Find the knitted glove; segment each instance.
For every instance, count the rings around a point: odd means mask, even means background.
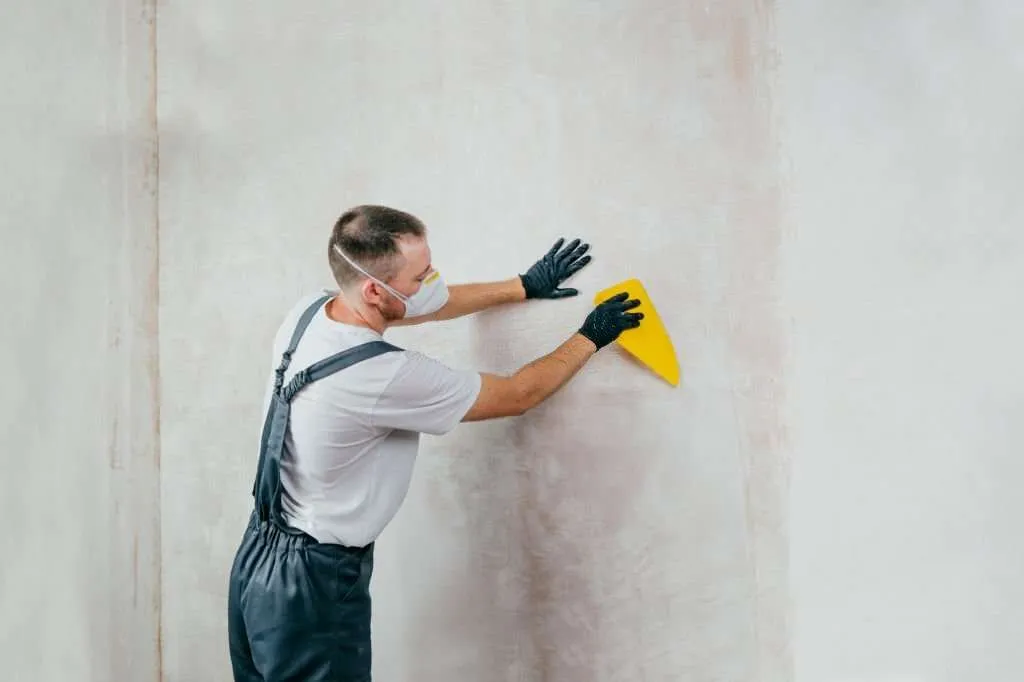
[[[594,343],[599,350],[617,339],[623,331],[639,327],[640,321],[645,316],[641,313],[627,313],[627,311],[640,305],[640,301],[635,299],[627,301],[628,292],[623,292],[602,302],[589,314],[579,332]]]
[[[525,273],[520,275],[527,299],[536,298],[557,299],[579,295],[578,290],[571,288],[558,288],[561,283],[578,272],[591,261],[591,256],[585,254],[589,248],[589,244],[581,244],[579,239],[575,239],[559,252],[564,242],[564,238],[559,238],[552,248]]]

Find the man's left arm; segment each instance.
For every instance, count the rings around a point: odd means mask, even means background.
[[[578,289],[570,288],[560,288],[561,284],[585,267],[593,258],[587,254],[590,245],[575,239],[566,246],[564,238],[560,238],[547,253],[524,273],[511,279],[494,282],[453,285],[449,286],[449,300],[443,307],[433,314],[393,321],[393,326],[413,325],[426,322],[448,320],[482,311],[495,306],[532,299],[558,299],[579,295]]]

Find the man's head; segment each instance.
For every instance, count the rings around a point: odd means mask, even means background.
[[[378,313],[386,323],[406,316],[407,299],[419,292],[425,279],[435,276],[431,261],[431,252],[426,238],[427,230],[423,223],[413,215],[386,206],[364,205],[347,210],[336,222],[328,246],[329,265],[348,305],[362,313]]]

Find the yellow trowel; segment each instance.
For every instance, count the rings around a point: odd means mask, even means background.
[[[638,328],[625,330],[619,337],[617,343],[625,350],[673,386],[677,386],[680,378],[680,370],[673,345],[665,327],[641,282],[635,278],[631,278],[599,292],[594,296],[596,305],[624,291],[628,292],[629,299],[636,299],[640,301],[640,306],[630,309],[630,313],[643,313],[644,317]]]

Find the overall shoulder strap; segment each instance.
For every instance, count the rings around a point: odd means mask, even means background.
[[[279,366],[275,372],[275,391],[280,391],[283,384],[283,377],[289,366],[293,355],[302,336],[308,327],[313,317],[316,313],[332,296],[325,294],[310,304],[300,317],[287,348],[282,355],[282,360]]]
[[[365,343],[346,350],[324,359],[297,373],[281,392],[282,398],[288,402],[306,385],[324,378],[356,364],[385,353],[401,351],[402,349],[384,341],[377,340]]]
[[[381,354],[389,352],[397,352],[404,350],[382,340],[377,340],[360,345],[338,353],[313,364],[306,370],[309,374],[309,380],[313,382],[331,375],[348,367]]]

